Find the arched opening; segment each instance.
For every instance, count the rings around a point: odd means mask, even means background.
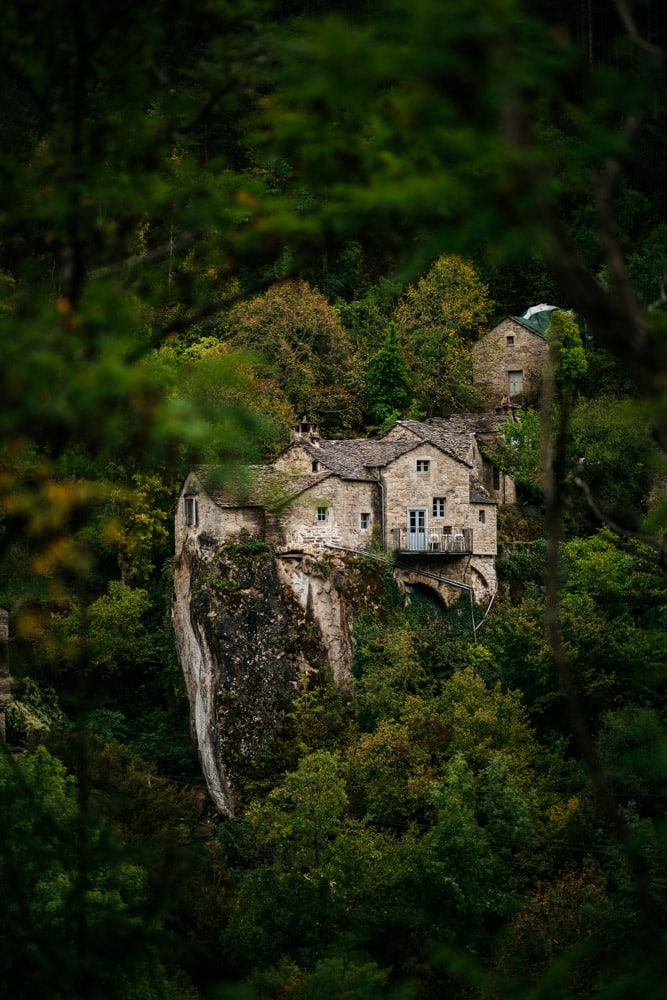
[[[425,583],[415,581],[409,583],[406,588],[408,598],[413,606],[422,606],[424,610],[431,609],[442,611],[447,608],[447,604],[442,594],[435,588]]]

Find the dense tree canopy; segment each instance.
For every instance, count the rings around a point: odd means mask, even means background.
[[[196,999],[222,995],[291,1000],[395,998],[661,997],[665,978],[665,628],[666,299],[664,42],[667,8],[656,0],[450,0],[368,0],[209,0],[174,4],[8,0],[0,24],[0,603],[10,611],[12,694],[0,756],[0,978],[11,997]],[[192,748],[169,622],[173,501],[193,462],[219,462],[223,470],[280,449],[292,420],[307,416],[332,435],[362,435],[405,415],[441,415],[472,405],[469,344],[495,320],[540,301],[558,301],[541,405],[508,424],[494,457],[517,479],[519,504],[501,511],[500,588],[490,608],[435,607],[415,591],[407,604],[384,575],[384,609],[354,621],[354,673],[347,690],[322,677],[295,696],[281,738],[239,776],[245,809],[224,824],[209,806]]]

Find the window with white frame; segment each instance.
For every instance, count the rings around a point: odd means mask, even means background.
[[[480,509],[478,513],[478,520],[480,524],[484,524],[485,522],[485,514],[486,514],[485,510],[481,509]]]
[[[428,473],[430,468],[430,459],[416,459],[416,471],[419,473]]]
[[[446,499],[443,497],[434,497],[432,503],[432,516],[435,518],[444,518],[446,513]]]
[[[370,526],[370,516],[371,516],[369,512],[361,512],[360,515],[360,528],[363,530],[367,530]]]
[[[317,506],[317,518],[318,522],[326,522],[328,514],[328,508],[325,506]]]
[[[185,496],[183,502],[183,519],[186,526],[197,526],[198,522],[198,502],[196,496]]]

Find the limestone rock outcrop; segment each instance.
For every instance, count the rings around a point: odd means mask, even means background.
[[[360,608],[376,605],[382,588],[377,574],[364,570],[340,553],[324,561],[305,554],[297,559],[280,558],[259,540],[248,538],[220,545],[220,540],[202,533],[187,540],[179,554],[174,575],[173,621],[176,647],[190,703],[192,728],[209,793],[218,811],[229,818],[235,814],[235,771],[278,737],[303,674],[329,666],[337,683],[344,684],[349,674],[351,656],[349,622]]]

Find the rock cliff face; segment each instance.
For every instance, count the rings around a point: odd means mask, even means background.
[[[209,792],[219,812],[230,817],[235,812],[234,768],[253,758],[280,733],[291,701],[304,674],[329,665],[337,682],[344,683],[349,675],[350,649],[349,622],[360,607],[374,607],[381,593],[379,575],[357,566],[341,555],[322,561],[305,555],[296,559],[280,559],[260,541],[248,538],[221,546],[219,539],[201,534],[188,540],[180,554],[174,576],[174,596],[172,612],[177,651],[190,701],[192,726]]]

